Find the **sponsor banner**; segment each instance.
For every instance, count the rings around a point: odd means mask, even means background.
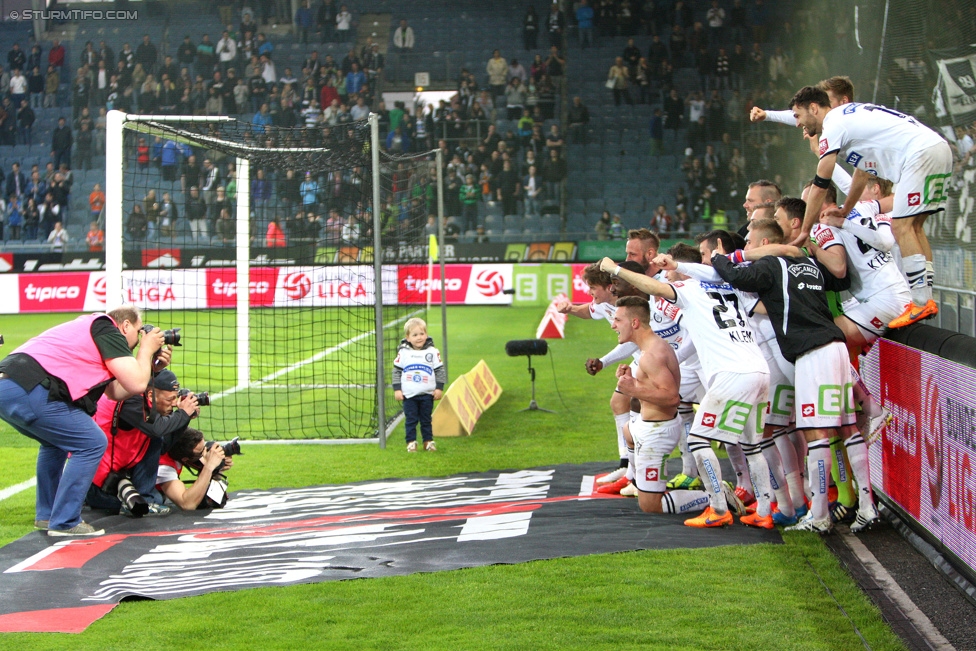
[[[572,264],[572,288],[571,301],[574,303],[588,303],[592,301],[592,297],[588,294],[589,286],[583,281],[582,276],[584,270],[587,265],[583,264]]]
[[[132,269],[179,268],[215,268],[236,266],[235,248],[211,247],[209,248],[170,248],[125,250],[124,255],[125,266]],[[251,247],[251,267],[264,267],[293,266],[315,260],[315,247],[310,244],[285,247],[271,248]]]
[[[624,240],[607,240],[605,241],[580,241],[577,255],[575,259],[582,262],[594,262],[606,257],[619,261],[626,259]],[[666,252],[670,247],[679,242],[694,244],[691,239],[660,239],[659,253]]]
[[[46,252],[42,253],[13,253],[13,271],[18,273],[49,272],[75,272],[104,270],[104,253],[95,252],[63,253]]]
[[[892,423],[884,430],[882,440],[870,448],[872,484],[896,503],[921,527],[972,570],[976,569],[976,397],[971,389],[976,383],[975,369],[881,338],[860,366],[866,382],[894,416]]]
[[[504,262],[508,245],[496,243],[470,244],[450,243],[441,243],[439,247],[439,254],[447,262]],[[383,259],[385,263],[426,263],[429,254],[427,241],[421,244],[411,245],[402,242],[397,245],[384,246],[383,251]]]
[[[201,270],[158,269],[154,270],[123,270],[123,302],[132,304],[142,309],[158,310],[167,309],[203,309],[207,307],[205,288],[205,273]],[[84,308],[85,311],[101,311],[106,309],[106,287],[105,274],[101,272],[90,273]]]
[[[511,264],[445,264],[445,281],[444,285],[445,299],[448,304],[460,305],[465,304],[512,304],[512,296],[503,292],[511,286],[513,269]],[[434,267],[432,280],[428,281],[428,265],[401,265],[398,269],[398,290],[399,302],[407,304],[427,303],[428,284],[431,288],[431,301],[436,303],[441,301],[441,283],[439,267]]]
[[[46,312],[79,312],[84,310],[89,283],[89,272],[71,272],[54,274],[18,274],[19,290],[19,311],[23,313]]]
[[[274,305],[278,307],[304,307],[370,305],[375,304],[374,271],[372,267],[361,266],[338,266],[296,267],[279,270],[274,296]],[[396,267],[386,266],[383,269],[383,304],[396,304],[397,300],[396,287],[397,277]]]
[[[514,305],[547,306],[555,298],[560,295],[567,296],[571,293],[572,277],[573,269],[571,264],[519,264],[514,267],[513,271]]]
[[[206,269],[206,308],[235,308],[237,299],[237,284],[236,269],[232,268]],[[268,307],[273,305],[276,291],[279,270],[275,268],[250,268],[249,285],[250,305],[254,307]]]
[[[14,270],[14,254],[10,253],[0,253],[0,273],[8,273]]]

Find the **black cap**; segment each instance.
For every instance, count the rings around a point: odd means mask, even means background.
[[[153,381],[153,387],[160,390],[171,391],[179,390],[180,386],[177,378],[173,372],[167,369],[162,369],[155,377]]]

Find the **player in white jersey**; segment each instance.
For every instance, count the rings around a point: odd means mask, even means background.
[[[881,200],[890,206],[890,181],[876,177],[869,180],[860,200],[845,218],[829,216],[836,203],[836,191],[829,187],[824,203],[825,213],[810,235],[818,244],[817,258],[836,277],[850,276],[853,299],[843,303],[844,313],[834,321],[844,331],[849,349],[856,355],[882,335],[888,323],[901,314],[904,305],[911,300],[911,294],[905,278],[897,267],[891,252],[895,245],[890,218],[883,212]]]
[[[757,343],[769,368],[769,400],[760,448],[770,470],[771,484],[779,507],[765,523],[769,528],[774,524],[788,526],[796,523],[798,512],[802,518],[806,511],[802,478],[795,448],[790,436],[793,419],[793,366],[781,354],[770,319],[761,311],[761,302],[757,294],[735,289],[740,304],[748,316]],[[699,249],[680,244],[673,246],[667,255],[658,257],[656,261],[662,268],[674,270],[681,275],[708,282],[723,282],[711,265],[711,258],[714,251],[723,253],[732,248],[731,238],[723,231],[714,231],[699,237]],[[739,486],[735,491],[742,498]]]
[[[685,521],[686,526],[713,527],[732,524],[733,520],[729,507],[730,490],[722,480],[722,473],[710,440],[742,444],[746,451],[757,499],[757,511],[762,517],[770,514],[768,467],[759,449],[768,385],[768,368],[730,286],[724,283],[704,283],[689,279],[669,284],[623,269],[607,257],[600,262],[602,269],[622,278],[641,290],[675,303],[681,308],[689,330],[693,333],[706,381],[707,390],[698,410],[689,440],[689,447],[698,464],[700,476],[709,495],[710,505],[702,515]],[[744,509],[732,493],[733,504],[741,514]]]
[[[952,154],[949,145],[941,136],[912,117],[879,105],[852,103],[832,109],[825,91],[814,87],[803,87],[790,102],[798,124],[809,135],[818,135],[820,160],[810,193],[802,233],[793,244],[801,245],[818,220],[830,176],[838,161],[842,160],[854,166],[855,171],[845,204],[834,214],[846,218],[862,194],[869,174],[885,177],[896,184],[892,222],[893,232],[902,252],[903,266],[912,294],[912,301],[900,316],[889,323],[889,327],[902,327],[937,314],[938,308],[932,297],[931,289],[934,279],[931,248],[923,229],[925,219],[930,214],[944,210],[952,167]]]

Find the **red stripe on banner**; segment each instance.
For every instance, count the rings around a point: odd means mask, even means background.
[[[102,537],[82,540],[76,539],[43,554],[34,562],[18,568],[18,571],[44,571],[81,568],[89,561],[118,543],[123,541],[127,536],[123,535],[109,535]]]
[[[81,633],[90,625],[114,609],[117,604],[107,604],[70,608],[30,611],[0,615],[0,633],[24,632]]]

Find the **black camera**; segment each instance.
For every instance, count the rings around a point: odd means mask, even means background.
[[[210,406],[211,403],[209,395],[209,392],[199,392],[201,393],[194,394],[198,402],[198,406]],[[181,399],[191,394],[191,392],[187,389],[181,389],[178,393],[179,398]]]
[[[118,498],[133,517],[140,518],[149,512],[149,504],[135,488],[131,481],[127,478],[122,478],[118,484]]]
[[[214,441],[206,441],[206,450],[210,450],[215,445],[220,445],[224,451],[226,457],[228,457],[242,454],[239,441],[239,437],[234,437],[231,441],[222,444],[218,444]],[[228,465],[225,459],[218,468],[214,470],[214,475],[225,469]]]
[[[174,328],[172,329],[163,331],[165,345],[176,346],[181,346],[180,341],[181,337],[180,332],[181,328]],[[142,327],[142,330],[146,333],[151,332],[156,326],[147,324]]]

